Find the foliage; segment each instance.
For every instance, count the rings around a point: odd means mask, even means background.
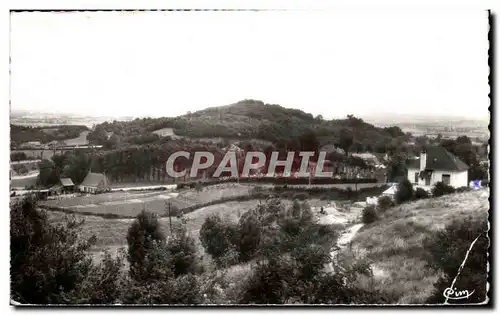
[[[415,198],[418,199],[425,199],[429,197],[429,193],[425,190],[421,188],[417,188],[415,191]]]
[[[412,185],[410,181],[406,178],[405,178],[400,182],[398,183],[397,190],[395,196],[396,202],[399,204],[412,200],[414,194],[414,190]]]
[[[218,215],[213,215],[206,218],[200,230],[200,240],[207,253],[208,253],[213,257],[216,262],[220,262],[219,259],[223,257],[229,250],[236,247],[238,236],[238,232],[236,227],[223,221]]]
[[[431,254],[428,258],[430,263],[435,269],[440,270],[444,273],[435,284],[433,294],[429,299],[428,303],[444,303],[443,293],[446,288],[450,287],[453,280],[456,276],[459,268],[465,258],[466,254],[474,240],[479,236],[474,246],[470,252],[464,267],[454,286],[459,291],[463,290],[474,291],[473,295],[467,299],[455,300],[448,300],[449,303],[477,303],[485,301],[486,297],[488,251],[489,243],[489,239],[487,234],[488,226],[486,219],[481,219],[470,217],[465,220],[458,220],[454,221],[443,230],[437,232],[424,241],[424,248]]]
[[[368,205],[363,209],[362,216],[362,222],[366,224],[369,224],[374,222],[378,219],[378,215],[376,209],[374,205]]]
[[[395,206],[395,204],[390,196],[382,196],[378,198],[377,207],[379,211],[383,212],[388,209],[394,206]]]
[[[10,160],[13,161],[17,161],[28,160],[28,159],[27,155],[23,152],[14,152],[10,154]]]
[[[128,260],[130,264],[130,268],[129,273],[131,278],[137,281],[146,281],[159,277],[156,273],[164,272],[160,270],[155,270],[153,274],[151,270],[157,267],[155,264],[162,260],[167,254],[160,250],[165,239],[165,237],[162,231],[156,214],[143,210],[137,217],[129,228],[127,236],[128,250]]]
[[[196,254],[196,248],[194,239],[187,234],[185,224],[181,224],[179,227],[175,228],[173,235],[167,239],[166,245],[166,249],[168,257],[168,261],[171,266],[174,276],[178,276],[196,272],[198,265],[198,258]]]
[[[240,238],[238,250],[241,261],[246,261],[252,258],[258,249],[259,248],[262,234],[262,228],[261,223],[256,212],[254,211],[249,211],[244,214],[241,217],[238,224],[238,234]]]
[[[11,205],[11,250],[11,298],[19,303],[42,304],[92,303],[114,303],[119,293],[115,288],[119,281],[119,271],[121,264],[121,258],[112,259],[108,254],[100,265],[94,266],[88,250],[95,241],[95,237],[88,239],[82,239],[78,237],[83,221],[78,221],[73,217],[66,217],[62,224],[50,224],[46,213],[37,209],[36,200],[29,197]]]
[[[10,131],[10,135],[11,143],[18,145],[25,142],[36,141],[43,143],[47,143],[56,140],[63,140],[75,138],[79,137],[80,133],[89,129],[85,126],[81,125],[67,125],[44,127],[35,127],[15,125],[11,125]],[[47,130],[50,129],[50,132]]]
[[[432,189],[432,193],[433,197],[437,197],[442,196],[448,194],[454,193],[456,191],[455,190],[452,186],[444,184],[443,182],[437,182]]]

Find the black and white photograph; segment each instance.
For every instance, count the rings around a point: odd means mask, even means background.
[[[327,9],[217,10],[19,10],[10,10],[9,54],[10,122],[9,216],[10,228],[10,304],[16,308],[24,306],[345,306],[491,306],[491,170],[490,133],[492,21],[495,13],[489,10],[371,10],[352,11]]]

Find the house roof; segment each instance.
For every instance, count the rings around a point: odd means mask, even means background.
[[[74,186],[74,184],[72,180],[70,179],[72,178],[61,178],[60,180],[62,185],[66,187],[69,186]]]
[[[467,165],[457,157],[442,147],[428,147],[426,149],[427,157],[425,170],[435,170],[458,171],[464,171],[470,169]],[[420,159],[409,162],[409,168],[420,168]]]
[[[105,175],[101,173],[95,173],[89,172],[83,181],[80,185],[83,186],[93,187],[97,187],[101,181],[104,181],[104,185],[106,186],[108,185],[108,181]]]

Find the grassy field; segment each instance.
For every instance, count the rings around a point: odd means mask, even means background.
[[[379,220],[362,228],[353,240],[350,252],[345,255],[352,254],[357,258],[366,258],[372,262],[375,279],[359,279],[359,286],[374,287],[396,298],[399,303],[423,303],[430,294],[439,275],[428,267],[423,257],[425,253],[422,244],[423,240],[433,232],[443,228],[454,219],[465,218],[470,215],[487,217],[489,208],[488,197],[489,193],[486,189],[464,193],[448,195],[439,198],[422,200],[406,204],[387,210]]]
[[[50,200],[39,203],[43,206],[65,208],[73,212],[89,214],[98,214],[102,215],[107,214],[118,215],[122,217],[135,217],[143,208],[161,215],[165,215],[168,201],[173,209],[183,209],[195,205],[201,205],[216,200],[224,198],[243,195],[247,195],[252,187],[247,185],[229,184],[222,184],[203,188],[199,193],[192,189],[181,190],[178,194],[166,191],[142,192],[135,191],[125,192],[114,192],[97,195],[91,195],[58,200]]]
[[[88,238],[94,235],[97,237],[97,244],[91,249],[98,261],[102,256],[105,250],[115,251],[120,248],[126,248],[126,237],[128,229],[132,223],[134,219],[106,219],[101,217],[73,214],[76,218],[85,220],[81,234],[81,238]],[[205,207],[185,215],[188,233],[192,236],[196,243],[199,255],[204,256],[204,251],[199,240],[199,230],[207,217],[214,214],[218,214],[222,217],[231,222],[237,222],[241,214],[257,206],[258,202],[257,199],[243,202],[229,202],[222,204]],[[66,214],[60,212],[48,211],[51,222],[62,222]],[[170,232],[170,222],[168,218],[161,218],[160,221],[163,231],[167,236]],[[173,226],[179,223],[177,218],[172,218],[172,222]],[[204,257],[204,261],[209,263],[209,257]]]

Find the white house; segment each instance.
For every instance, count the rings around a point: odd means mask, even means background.
[[[419,159],[410,162],[407,176],[408,180],[415,185],[426,187],[434,186],[438,182],[442,182],[455,188],[468,186],[468,171],[469,167],[457,157],[442,147],[429,147],[421,152]]]
[[[105,191],[110,190],[108,180],[105,174],[99,173],[93,173],[89,171],[89,172],[83,181],[79,186],[79,191],[86,193],[97,193]]]

